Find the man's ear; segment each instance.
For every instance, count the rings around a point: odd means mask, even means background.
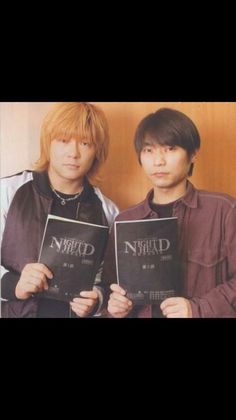
[[[196,149],[192,154],[191,159],[191,163],[195,163],[197,159],[199,151],[199,149]]]

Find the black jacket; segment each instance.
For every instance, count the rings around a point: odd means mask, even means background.
[[[41,173],[28,171],[26,174],[27,181],[18,187],[10,203],[6,219],[5,228],[3,232],[2,245],[2,260],[1,265],[10,272],[4,275],[2,279],[2,292],[4,292],[4,284],[7,280],[6,276],[16,276],[16,284],[20,274],[26,264],[38,261],[39,252],[47,216],[51,211],[53,200],[53,193],[49,185],[48,176],[46,172]],[[86,181],[85,186],[78,205],[77,218],[81,221],[108,226],[111,218],[114,218],[117,213],[117,208],[112,202],[101,194],[100,190],[98,190],[103,202],[95,192],[95,188]],[[24,302],[15,298],[2,303],[2,317],[36,317],[37,313],[37,298],[28,299]]]

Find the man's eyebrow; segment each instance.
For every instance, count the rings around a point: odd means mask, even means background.
[[[143,145],[144,146],[153,146],[154,144],[154,142],[150,140],[144,140]]]

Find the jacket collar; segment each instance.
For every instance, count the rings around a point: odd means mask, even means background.
[[[43,171],[45,172],[33,172],[33,180],[35,187],[40,194],[44,196],[48,199],[53,199],[54,197],[53,193],[51,189],[48,175],[47,171]],[[81,197],[81,201],[87,201],[92,199],[93,193],[93,188],[87,179],[88,178],[85,178],[84,187],[84,189],[80,197]]]
[[[175,206],[176,207],[180,205],[180,203],[182,203],[186,206],[192,208],[197,208],[198,204],[198,192],[197,190],[190,181],[187,181],[187,188],[185,196],[181,197],[180,199],[176,201]],[[153,200],[154,191],[153,189],[148,192],[148,193],[145,200],[135,207],[131,207],[133,211],[135,209],[137,213],[137,217],[141,219],[145,219],[153,213],[153,211],[151,208],[149,203]]]
[[[198,191],[193,185],[190,181],[187,181],[187,188],[185,196],[182,197],[179,201],[184,203],[187,207],[193,208],[197,208],[198,206]]]
[[[42,195],[49,199],[52,199],[53,197],[53,193],[50,187],[50,185],[47,171],[43,171],[45,172],[33,172],[33,179],[34,185],[38,192]]]

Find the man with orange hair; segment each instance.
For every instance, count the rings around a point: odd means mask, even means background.
[[[66,318],[72,315],[82,317],[91,316],[99,314],[103,299],[102,291],[99,287],[100,275],[96,276],[93,290],[81,292],[80,297],[69,303],[49,299],[39,298],[40,292],[48,288],[48,283],[52,277],[51,271],[43,264],[37,263],[45,224],[48,214],[53,214],[57,216],[105,226],[111,226],[118,211],[116,205],[101,193],[100,189],[92,185],[91,180],[96,174],[101,164],[106,160],[108,152],[109,134],[106,118],[100,108],[92,104],[75,102],[76,103],[58,103],[47,115],[41,128],[41,153],[33,171],[27,171],[1,179],[1,222],[2,242],[1,251],[2,255],[1,276],[2,317],[13,317]]]

